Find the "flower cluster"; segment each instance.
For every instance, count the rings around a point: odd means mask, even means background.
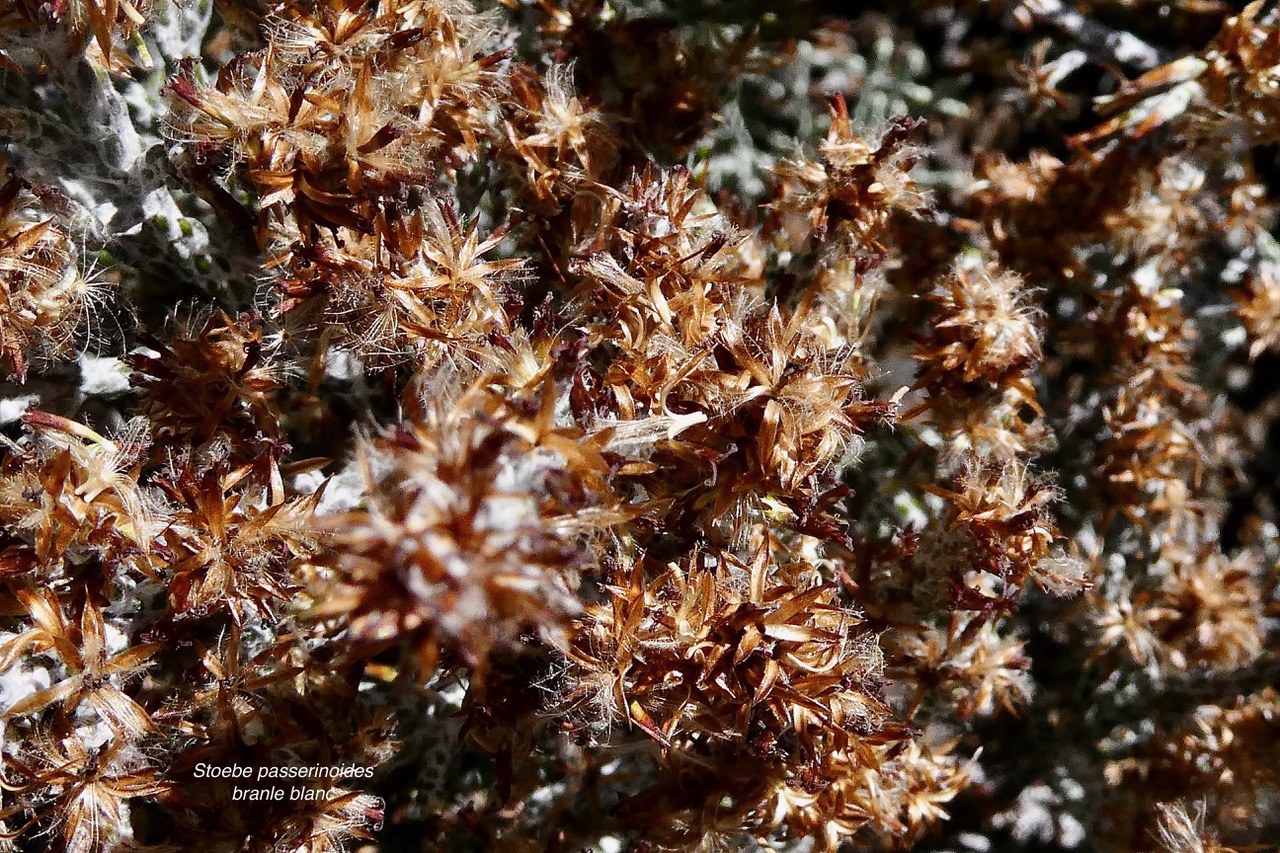
[[[1280,348],[1280,249],[1275,242],[1279,17],[1272,5],[1131,2],[787,4],[653,0],[506,0],[485,12],[462,0],[16,0],[0,9],[0,772],[0,849],[130,850],[309,851],[373,850],[798,850],[1225,851],[1275,839],[1280,827],[1275,630],[1280,601],[1280,398],[1269,380]],[[100,334],[109,283],[117,332]],[[338,779],[302,771],[349,767]]]

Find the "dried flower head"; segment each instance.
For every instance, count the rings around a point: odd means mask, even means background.
[[[1247,288],[1237,295],[1237,311],[1250,337],[1249,355],[1253,360],[1266,351],[1273,351],[1280,347],[1280,283],[1277,279],[1277,270],[1274,265],[1267,264],[1247,284]]]
[[[125,683],[145,669],[147,661],[161,648],[159,644],[139,644],[108,657],[103,617],[100,608],[90,600],[83,603],[78,631],[70,631],[71,623],[55,603],[28,593],[26,597],[29,615],[41,628],[69,675],[55,685],[31,694],[6,710],[3,719],[35,713],[59,703],[64,714],[73,715],[82,702],[86,702],[115,735],[125,741],[137,741],[145,733],[158,731],[149,714],[123,690]]]
[[[925,208],[925,197],[908,175],[920,155],[906,140],[919,123],[905,118],[897,121],[876,145],[855,133],[844,96],[836,95],[830,101],[831,128],[824,143],[818,148],[819,160],[788,162],[778,167],[779,186],[778,199],[771,204],[784,245],[798,252],[834,234],[832,242],[866,261],[881,254],[877,248],[895,211],[914,213]]]
[[[335,239],[319,238],[308,248],[294,242],[273,260],[285,269],[278,282],[286,298],[280,309],[287,311],[313,306],[338,343],[362,355],[388,360],[409,351],[421,362],[432,364],[454,349],[477,349],[486,334],[509,331],[520,306],[517,287],[527,280],[527,264],[521,259],[488,259],[504,238],[504,228],[482,239],[477,224],[461,222],[451,202],[429,198],[415,211],[375,218],[375,233],[368,236],[344,230]]]
[[[264,465],[247,464],[234,469],[225,459],[206,460],[202,465],[188,456],[173,459],[167,472],[155,482],[173,503],[170,521],[163,534],[169,571],[166,622],[201,619],[215,612],[227,612],[238,622],[252,609],[267,617],[273,603],[286,597],[293,563],[318,551],[321,537],[311,517],[319,495],[287,495],[275,460],[266,457]]]
[[[170,787],[160,771],[150,766],[124,739],[114,739],[99,747],[88,746],[69,726],[61,725],[58,731],[35,741],[29,754],[19,757],[6,754],[5,787],[19,798],[18,804],[0,811],[0,819],[23,813],[35,813],[25,829],[48,817],[59,828],[62,841],[69,853],[89,853],[125,844],[131,840],[126,817],[129,800],[157,795]]]
[[[812,568],[802,564],[775,565],[765,546],[747,564],[724,552],[698,554],[685,566],[671,565],[651,578],[639,560],[609,588],[611,603],[590,607],[576,629],[567,703],[588,700],[604,704],[592,710],[605,719],[626,721],[665,745],[693,748],[705,739],[750,750],[788,741],[814,759],[826,748],[849,748],[849,737],[876,731],[888,716],[877,692],[882,658],[874,637],[858,631],[858,618],[838,604],[836,588],[819,582]]]
[[[1034,309],[1027,305],[1027,292],[1018,276],[1007,271],[973,270],[958,265],[935,298],[938,314],[931,326],[933,337],[929,344],[929,371],[919,381],[923,386],[941,380],[944,373],[955,377],[962,383],[984,381],[993,385],[1004,385],[1023,373],[1041,358],[1041,342]],[[1024,398],[1035,399],[1034,389],[1023,388]],[[940,388],[940,394],[952,389]]]
[[[142,410],[152,425],[152,440],[159,446],[201,446],[216,439],[232,445],[239,460],[257,455],[256,442],[281,439],[281,426],[274,396],[284,384],[272,368],[263,340],[264,324],[260,315],[251,312],[234,319],[220,311],[208,319],[201,329],[178,334],[166,342],[151,340],[159,355],[132,354],[125,359],[134,372],[131,382],[143,392]]]
[[[46,580],[122,565],[142,575],[154,575],[156,555],[153,546],[166,521],[163,504],[153,492],[140,484],[141,462],[149,448],[144,425],[137,421],[116,440],[106,438],[86,426],[45,412],[31,411],[24,418],[32,431],[26,448],[5,455],[0,482],[0,520],[7,532],[4,554],[6,573],[20,573]]]
[[[39,200],[21,179],[8,175],[0,188],[0,369],[22,381],[25,377],[30,359],[40,356],[67,356],[73,351],[76,335],[86,318],[102,306],[104,282],[91,270],[80,269],[72,239],[51,214],[42,210]]]
[[[419,414],[361,448],[360,459],[368,494],[362,507],[332,519],[328,526],[334,533],[332,588],[318,604],[317,616],[347,615],[353,640],[370,650],[406,642],[418,656],[423,679],[431,675],[440,649],[474,667],[481,667],[493,649],[518,643],[523,632],[539,632],[554,643],[580,606],[573,592],[579,572],[593,561],[578,537],[590,531],[594,512],[606,523],[612,500],[602,479],[602,459],[584,447],[565,455],[574,433],[553,425],[549,404],[531,419],[510,406],[482,380],[460,395],[448,386],[463,378],[445,373],[429,386]]]
[[[537,201],[547,205],[570,196],[579,183],[600,180],[614,163],[619,145],[606,114],[585,104],[575,90],[572,66],[555,64],[544,77],[527,68],[512,75],[514,114],[506,125],[507,136],[515,157],[523,167],[528,188]]]

